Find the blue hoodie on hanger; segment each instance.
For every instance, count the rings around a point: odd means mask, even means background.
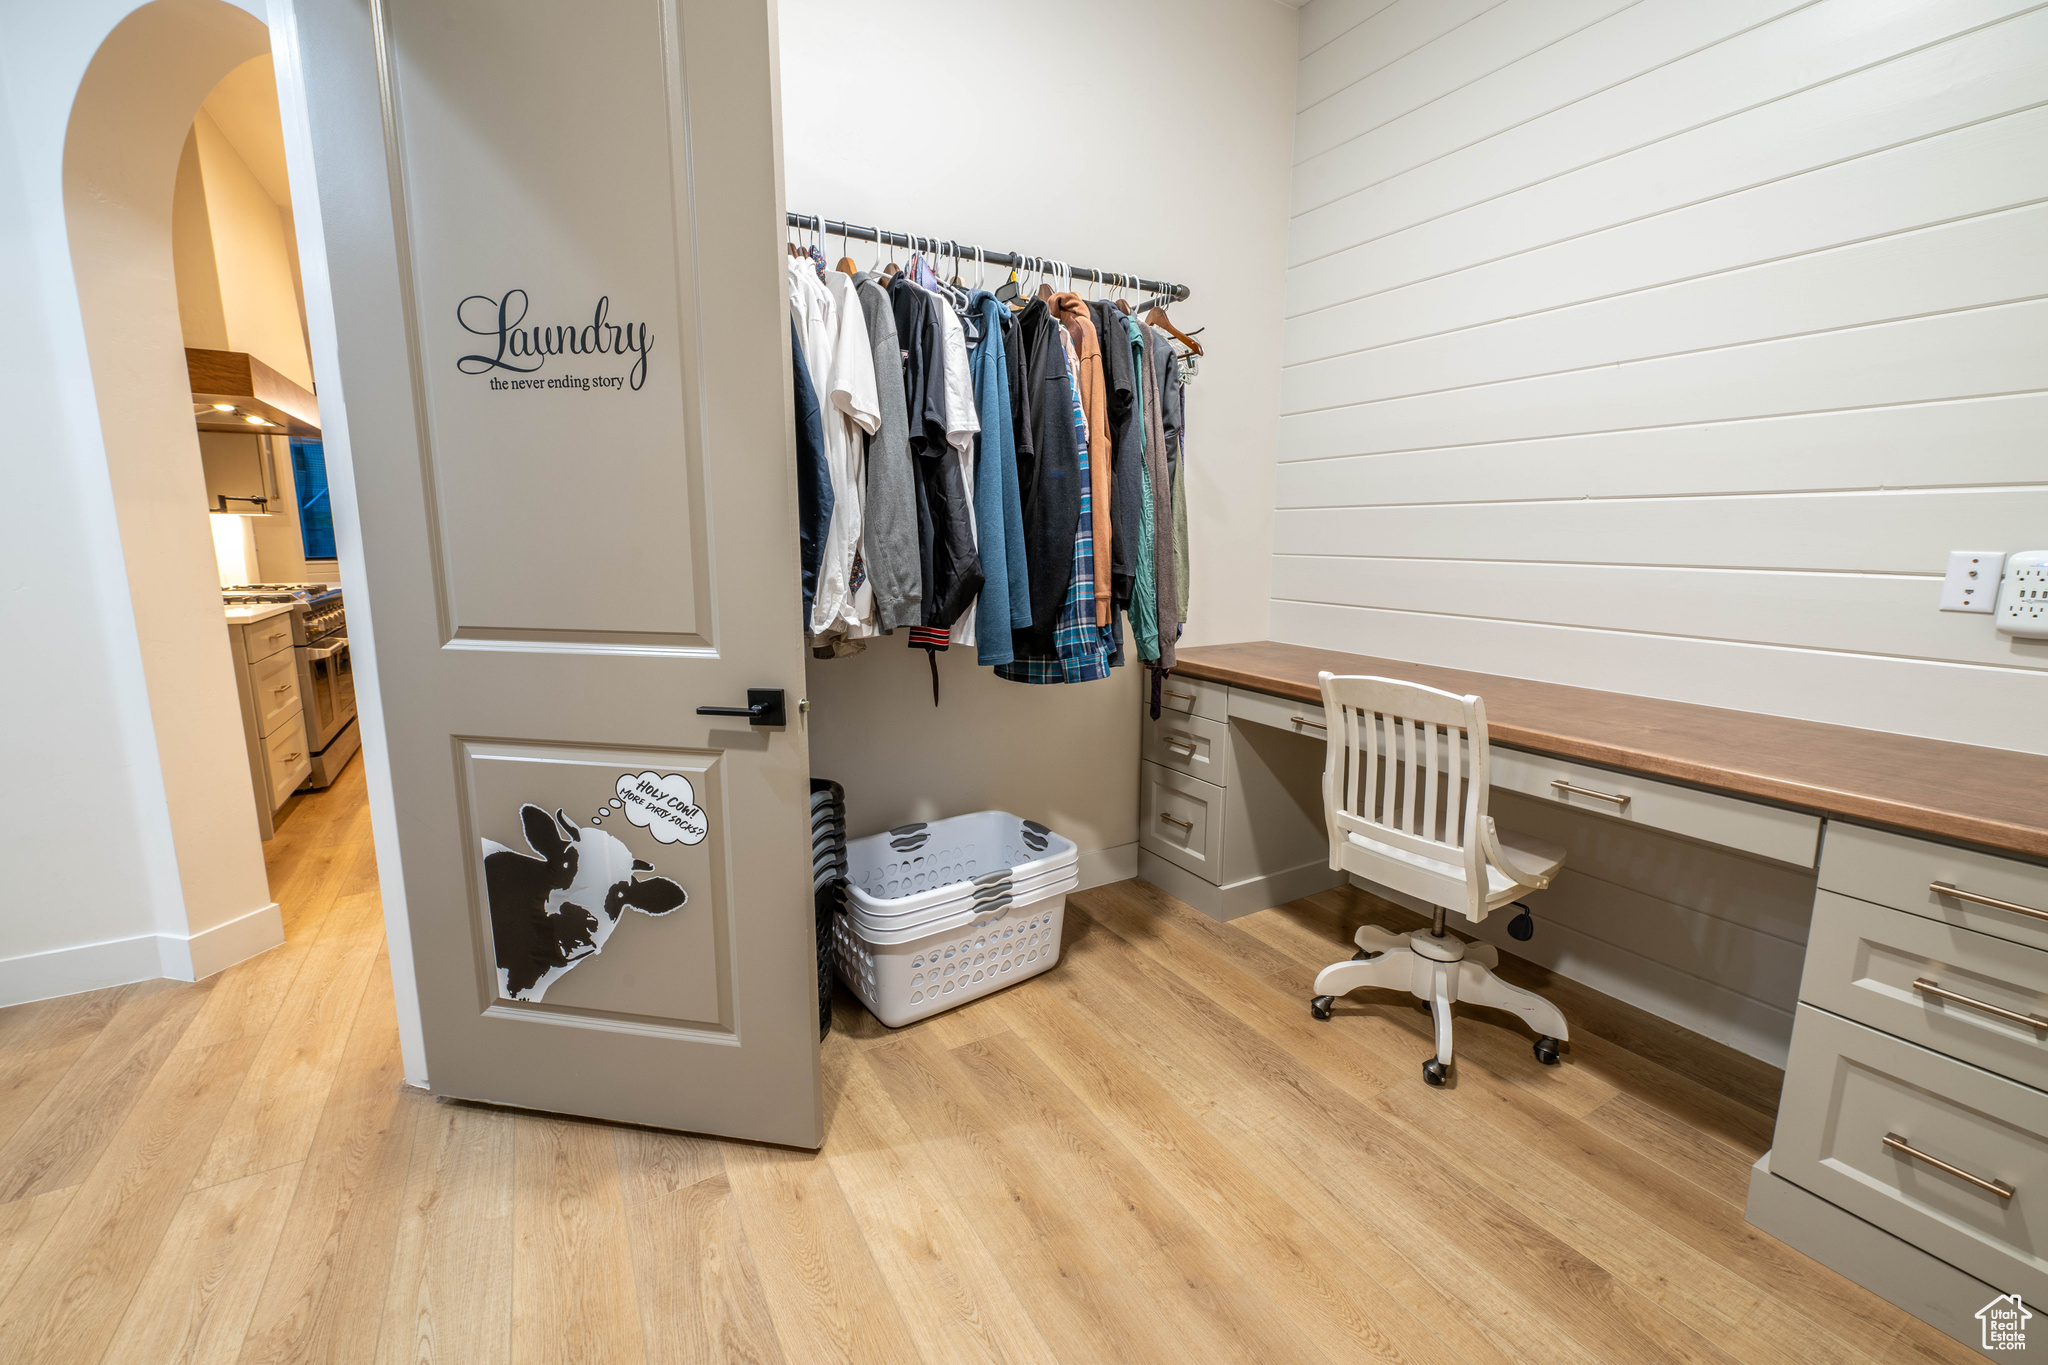
[[[989,291],[979,289],[970,296],[969,307],[980,319],[980,340],[970,353],[970,371],[981,420],[973,495],[983,581],[978,632],[977,662],[989,666],[1013,662],[1012,629],[1028,629],[1032,622],[1021,496],[1011,415],[1005,328],[1014,324],[1009,309]]]

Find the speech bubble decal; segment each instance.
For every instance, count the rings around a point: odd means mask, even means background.
[[[694,801],[694,790],[688,778],[680,774],[661,775],[651,771],[636,774],[621,774],[616,787],[619,801],[628,820],[635,826],[648,829],[659,842],[692,844],[702,843],[708,832],[708,817]]]

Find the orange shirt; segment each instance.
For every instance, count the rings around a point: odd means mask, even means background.
[[[1112,454],[1107,414],[1107,390],[1098,335],[1084,299],[1074,292],[1055,294],[1050,301],[1052,311],[1071,335],[1080,361],[1079,386],[1088,429],[1095,566],[1095,606],[1097,626],[1108,626],[1111,618],[1111,538],[1112,534],[1111,501]]]

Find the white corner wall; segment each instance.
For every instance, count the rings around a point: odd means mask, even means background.
[[[2009,641],[1985,616],[1938,613],[1938,584],[1950,549],[2030,549],[2048,542],[2048,35],[2048,15],[2019,0],[1504,0],[1313,0],[1302,15],[1272,580],[1272,635],[1293,642],[2027,751],[2048,752],[2048,643]]]
[[[301,386],[311,390],[313,378],[299,306],[295,244],[288,231],[288,217],[205,108],[200,109],[192,125],[200,165],[217,271],[220,307],[230,350],[249,352]]]
[[[160,0],[139,17],[155,60],[144,71],[118,73],[117,88],[139,108],[184,107],[168,124],[126,137],[116,99],[99,107],[106,118],[73,128],[72,108],[103,41],[138,8],[131,0],[86,0],[8,13],[0,57],[0,229],[10,268],[0,274],[0,392],[11,416],[4,442],[9,491],[0,501],[0,634],[14,646],[0,683],[0,849],[10,873],[0,904],[0,1005],[148,977],[203,975],[282,937],[264,877],[192,430],[168,235],[174,179],[187,124],[214,78],[264,46],[261,24],[223,0]],[[156,506],[191,508],[191,521],[123,547],[123,529]],[[233,740],[229,765],[204,744],[210,724]],[[162,464],[166,453],[188,459],[189,488]],[[158,726],[189,705],[198,723]],[[130,241],[155,240],[149,256],[125,254]],[[67,150],[103,153],[67,166]],[[216,785],[238,809],[203,796]]]
[[[828,0],[782,0],[779,23],[786,198],[790,210],[1187,283],[1194,297],[1171,311],[1182,328],[1204,327],[1205,358],[1188,395],[1192,586],[1188,644],[1265,636],[1289,136],[1292,119],[1296,12],[1269,0],[1144,0],[1113,6],[1056,0],[1029,9],[898,0],[850,6]],[[865,655],[809,665],[811,768],[847,785],[851,834],[974,809],[1003,808],[1044,821],[1074,839],[1104,874],[1129,875],[1135,864],[1140,670],[1128,665],[1105,683],[1037,688],[999,681],[960,647],[940,656],[941,704],[933,708],[927,663],[900,635],[874,641]],[[850,254],[865,267],[875,258],[872,244],[854,243]],[[828,265],[843,253],[837,238],[825,242]],[[934,43],[920,68],[921,34]]]

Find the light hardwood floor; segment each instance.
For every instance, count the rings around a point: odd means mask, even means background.
[[[1539,1068],[1522,1033],[1482,1014],[1461,1019],[1456,1084],[1424,1087],[1429,1021],[1420,1004],[1383,994],[1342,1001],[1327,1024],[1305,1007],[1314,971],[1347,954],[1346,925],[1411,921],[1365,896],[1334,892],[1220,926],[1145,884],[1130,881],[1071,896],[1061,965],[1012,990],[897,1032],[882,1029],[843,993],[825,1055],[830,1137],[818,1155],[436,1101],[403,1087],[359,762],[329,792],[297,798],[268,854],[290,941],[206,982],[140,984],[0,1011],[0,1362],[838,1362],[1458,1362],[1834,1362],[1974,1359],[1962,1348],[1742,1222],[1746,1168],[1768,1141],[1778,1073],[1510,960],[1504,973],[1554,994],[1572,1017],[1576,1039],[1562,1068]]]

